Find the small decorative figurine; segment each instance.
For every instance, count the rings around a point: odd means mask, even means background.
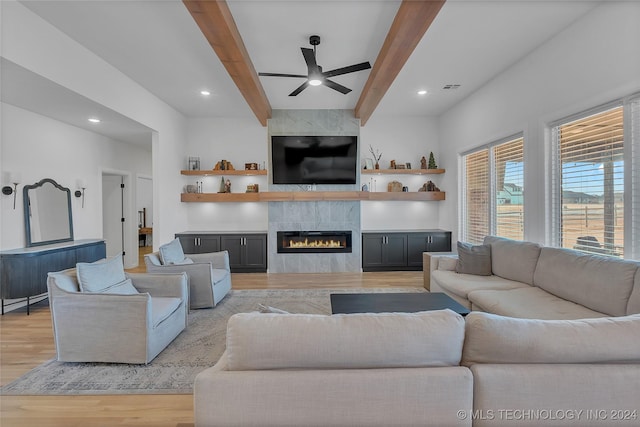
[[[427,169],[427,161],[425,157],[423,156],[420,161],[421,165],[421,169]]]
[[[430,152],[429,159],[428,169],[437,169],[437,167],[433,153],[434,152]]]

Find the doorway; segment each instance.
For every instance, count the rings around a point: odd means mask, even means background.
[[[125,268],[130,268],[136,266],[137,262],[137,251],[131,251],[134,247],[131,241],[132,237],[131,228],[133,225],[130,200],[131,196],[130,185],[130,176],[128,172],[108,171],[103,171],[102,176],[102,193],[103,235],[106,245],[106,253],[107,257],[122,255]]]

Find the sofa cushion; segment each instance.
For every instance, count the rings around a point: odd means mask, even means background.
[[[532,286],[534,274],[540,253],[541,246],[535,243],[519,241],[493,236],[486,236],[483,243],[491,245],[492,270],[493,274],[511,280],[522,282]]]
[[[183,301],[179,298],[167,297],[150,297],[151,305],[151,321],[154,328],[156,327],[165,320],[169,317],[179,308]]]
[[[458,273],[488,276],[492,274],[491,255],[491,245],[473,245],[457,241],[457,246],[458,258],[455,270]]]
[[[447,256],[439,256],[438,259],[437,269],[440,270],[451,271],[455,271],[457,264],[457,257]]]
[[[568,249],[545,247],[541,252],[534,278],[535,285],[559,297],[573,301],[591,309],[614,316],[623,316],[627,314],[627,305],[633,286],[635,273],[639,267],[637,263],[604,256],[588,254]]]
[[[536,287],[528,287],[502,291],[488,290],[473,291],[467,295],[472,304],[473,309],[510,317],[555,320],[562,320],[607,317],[607,314],[601,313],[570,301],[564,300]]]
[[[432,272],[432,277],[443,290],[467,299],[470,292],[477,290],[486,290],[490,289],[501,290],[529,287],[528,285],[516,281],[508,280],[498,276],[481,276],[465,274],[460,274],[453,271],[447,271],[437,270]]]
[[[131,279],[127,279],[122,282],[116,284],[100,291],[100,293],[110,294],[131,295],[139,293],[132,283]]]
[[[121,254],[111,258],[105,259],[91,263],[77,263],[76,266],[78,283],[81,292],[102,292],[109,288],[126,280]]]
[[[574,320],[554,320],[520,319],[479,312],[471,312],[466,318],[466,330],[462,364],[468,366],[477,363],[503,363],[524,364],[535,363],[558,364],[591,363],[640,363],[640,342],[633,338],[640,336],[640,315]]]
[[[179,239],[177,238],[170,242],[159,247],[159,257],[163,265],[179,264],[183,262],[185,258],[184,252]]]
[[[630,296],[629,301],[627,307],[627,314],[635,314],[640,313],[640,266],[635,274],[634,287]]]
[[[454,366],[459,364],[464,336],[464,319],[449,309],[434,311],[413,313],[341,314],[331,316],[300,314],[238,313],[229,318],[227,333],[227,357],[229,370],[295,369],[337,369]]]

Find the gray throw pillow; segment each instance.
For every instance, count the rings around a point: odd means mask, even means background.
[[[185,255],[182,248],[181,244],[178,237],[170,242],[159,247],[159,257],[163,265],[167,265],[180,264],[185,260]]]
[[[467,243],[463,243],[458,241],[457,244],[458,260],[456,264],[456,272],[459,273],[486,276],[492,275],[491,252],[491,245],[480,245],[474,246]]]
[[[76,269],[79,286],[81,292],[101,292],[110,287],[126,280],[123,264],[122,256],[118,255],[111,258],[105,259],[91,263],[76,263]]]

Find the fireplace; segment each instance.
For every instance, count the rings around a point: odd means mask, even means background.
[[[277,253],[352,253],[352,235],[351,231],[277,231]]]

